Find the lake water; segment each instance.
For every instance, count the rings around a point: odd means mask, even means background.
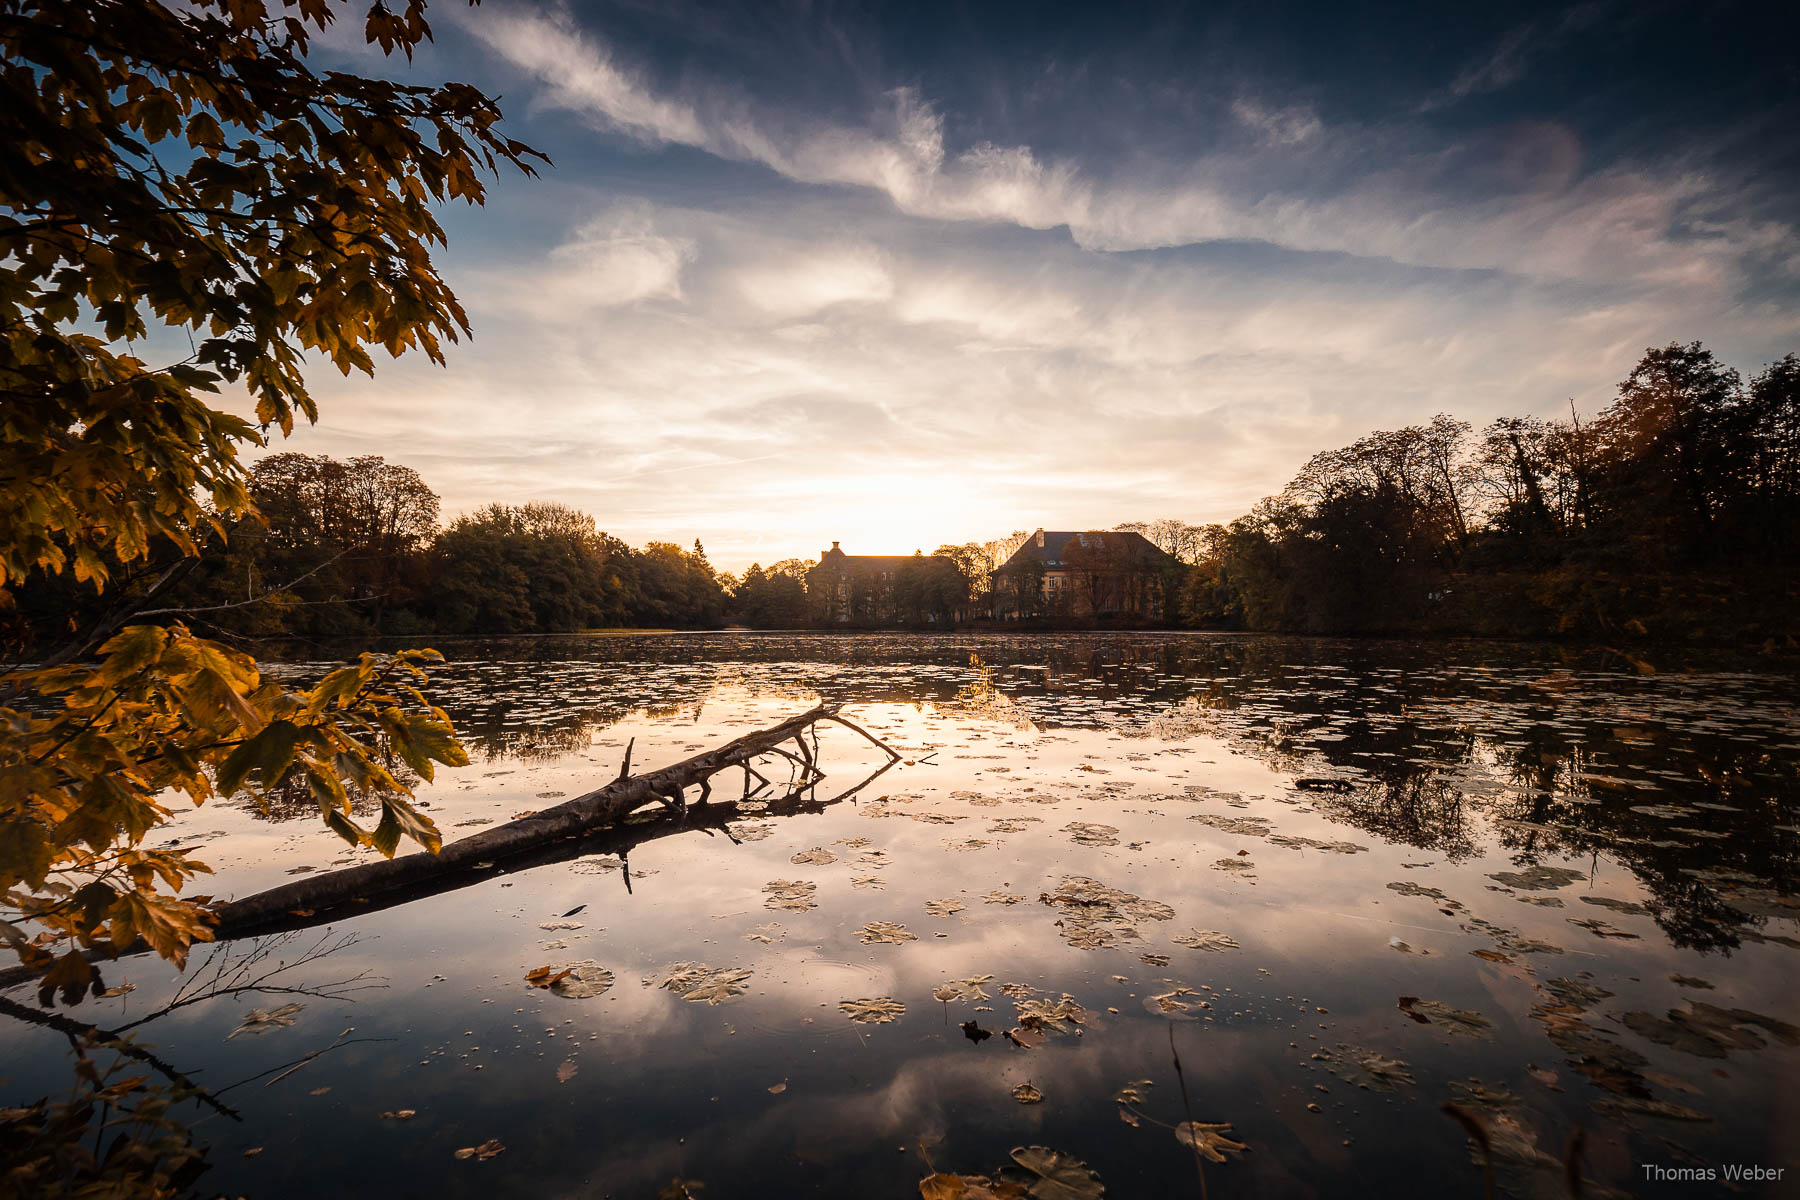
[[[448,840],[596,787],[613,777],[629,740],[638,766],[661,766],[827,699],[904,756],[859,788],[885,756],[842,728],[819,733],[824,780],[798,798],[775,786],[733,810],[739,775],[721,777],[713,806],[529,863],[500,863],[470,886],[330,924],[196,951],[185,985],[146,957],[108,966],[106,982],[133,990],[80,1008],[81,1020],[134,1031],[242,1118],[187,1107],[210,1164],[200,1190],[250,1196],[651,1197],[679,1178],[700,1197],[913,1197],[931,1173],[1012,1177],[1039,1200],[1088,1195],[1200,1196],[1195,1153],[1173,1130],[1202,1123],[1210,1196],[1482,1195],[1480,1156],[1446,1103],[1485,1131],[1502,1195],[1565,1196],[1565,1152],[1578,1129],[1586,1195],[1658,1193],[1644,1169],[1759,1164],[1786,1174],[1744,1192],[1781,1195],[1799,1180],[1800,904],[1800,690],[1793,675],[1694,657],[1655,664],[1545,647],[1180,636],[973,637],[698,635],[450,644],[435,686],[474,759],[419,790]],[[182,814],[173,832],[217,870],[205,889],[223,898],[361,860],[300,805],[268,812],[226,802]],[[60,1035],[8,1021],[0,1032],[6,1104],[63,1088],[69,1061]],[[589,964],[546,991],[527,974]]]

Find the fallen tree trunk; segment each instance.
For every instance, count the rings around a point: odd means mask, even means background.
[[[769,728],[756,731],[665,768],[634,776],[628,774],[630,749],[618,780],[574,799],[447,844],[436,854],[417,853],[297,880],[218,907],[215,936],[229,936],[238,929],[261,926],[296,910],[315,910],[419,885],[617,822],[647,804],[662,802],[685,815],[687,788],[700,787],[699,804],[706,804],[714,775],[731,768],[744,769],[747,794],[751,777],[762,779],[753,760],[774,754],[792,758],[782,743],[796,742],[809,784],[824,776],[803,736],[826,720],[846,727],[882,749],[892,761],[900,757],[891,747],[823,704]]]
[[[497,873],[515,874],[591,855],[617,855],[621,860],[620,879],[626,891],[631,892],[630,853],[649,842],[686,833],[720,834],[735,842],[730,825],[749,816],[777,818],[822,812],[857,795],[901,760],[895,754],[853,785],[825,798],[817,794],[818,773],[795,785],[786,794],[772,797],[752,813],[739,806],[764,790],[758,786],[741,799],[715,801],[683,811],[637,812],[613,823],[527,848],[492,862],[480,861],[460,870],[441,873],[371,895],[348,895],[314,909],[290,909],[214,927],[212,946],[231,941],[319,927],[479,884]],[[0,970],[0,991],[37,980],[39,973],[21,966]],[[97,964],[149,952],[149,946],[141,940],[117,955],[94,949],[83,953],[86,959]]]

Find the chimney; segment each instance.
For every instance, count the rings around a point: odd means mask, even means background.
[[[1036,534],[1036,544],[1037,548],[1041,549],[1045,547],[1045,534],[1044,530],[1040,528]]]
[[[839,541],[834,540],[832,544],[832,551],[838,551],[840,547]]]

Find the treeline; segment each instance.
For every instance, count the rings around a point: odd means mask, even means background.
[[[351,638],[382,634],[502,634],[567,632],[602,626],[708,627],[723,623],[729,598],[697,540],[690,549],[655,541],[638,550],[599,530],[591,516],[557,503],[491,504],[439,528],[439,498],[415,470],[370,455],[343,460],[284,452],[255,463],[248,482],[262,520],[241,522],[200,558],[176,564],[189,570],[176,587],[162,589],[145,617],[177,617],[206,632],[258,637]],[[21,607],[44,628],[92,621],[97,600],[66,575],[40,579],[20,596]],[[160,572],[151,568],[134,582],[144,586]]]
[[[1161,624],[1201,628],[1329,634],[1415,633],[1758,642],[1792,639],[1800,558],[1800,356],[1791,354],[1746,381],[1698,343],[1649,350],[1594,420],[1504,417],[1479,430],[1447,414],[1314,456],[1287,487],[1226,526],[1167,520],[1125,523],[1182,564],[1156,583]],[[992,575],[1031,535],[1024,531],[917,555],[882,581],[881,611],[858,617],[857,596],[810,577],[818,564],[796,558],[751,567],[740,577],[714,572],[702,547],[654,541],[639,550],[600,530],[592,516],[558,504],[491,505],[439,527],[439,498],[414,470],[370,455],[345,461],[285,452],[258,461],[248,479],[261,519],[242,522],[198,558],[118,568],[106,608],[174,571],[185,573],[134,618],[180,618],[202,631],[260,637],[351,638],[374,635],[558,633],[601,627],[947,627],[990,619]],[[81,628],[105,615],[93,592],[66,575],[42,577],[20,591],[0,630]],[[1043,627],[1077,623],[1046,603],[1031,620]]]
[[[1742,642],[1792,638],[1800,541],[1800,357],[1790,354],[1747,382],[1697,342],[1649,350],[1595,420],[1504,417],[1476,433],[1468,422],[1441,415],[1426,425],[1373,434],[1312,459],[1285,489],[1227,526],[1203,526],[1180,607],[1184,625],[1318,633],[1436,632],[1510,636],[1642,637]]]

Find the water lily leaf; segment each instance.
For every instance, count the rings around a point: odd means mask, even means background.
[[[570,965],[559,973],[548,985],[549,990],[563,998],[584,999],[597,997],[603,994],[613,986],[615,978],[612,972],[592,960],[583,960]]]
[[[1402,996],[1397,1006],[1417,1023],[1436,1025],[1448,1034],[1485,1038],[1491,1037],[1492,1023],[1481,1014],[1452,1008],[1437,1002]]]
[[[1144,1001],[1144,1008],[1153,1014],[1174,1016],[1188,1013],[1196,1009],[1210,1008],[1210,1003],[1203,999],[1203,993],[1182,985],[1177,985],[1170,991],[1149,996]]]
[[[978,1002],[991,998],[984,985],[992,981],[995,977],[991,974],[950,981],[940,985],[933,990],[933,996],[941,1002]]]
[[[816,884],[806,881],[776,880],[766,884],[762,890],[767,894],[764,904],[768,909],[803,912],[816,907],[813,898],[816,892]]]
[[[1153,1086],[1153,1081],[1147,1078],[1130,1081],[1122,1087],[1113,1095],[1112,1099],[1119,1104],[1142,1104],[1145,1098],[1144,1093]]]
[[[679,994],[683,1000],[717,1005],[747,990],[741,985],[752,976],[752,970],[743,968],[712,968],[700,963],[682,962],[667,967],[661,975],[647,982]]]
[[[1071,822],[1062,829],[1071,835],[1071,841],[1077,844],[1089,846],[1115,846],[1119,844],[1117,837],[1120,829],[1109,825],[1080,822]]]
[[[878,997],[841,1001],[839,1007],[852,1021],[859,1023],[891,1023],[905,1013],[905,1005],[893,997]]]
[[[1709,1122],[1714,1119],[1707,1114],[1672,1102],[1647,1097],[1624,1095],[1612,1095],[1593,1102],[1591,1107],[1595,1112],[1627,1119],[1631,1116],[1639,1115],[1694,1122]]]
[[[1685,1010],[1670,1009],[1662,1020],[1647,1012],[1628,1012],[1621,1019],[1627,1028],[1647,1039],[1685,1053],[1706,1058],[1725,1058],[1731,1049],[1760,1049],[1767,1043],[1754,1027],[1760,1028],[1787,1045],[1800,1044],[1800,1027],[1744,1009],[1725,1009],[1693,1000]]]
[[[1394,1092],[1400,1086],[1413,1084],[1415,1080],[1404,1061],[1388,1057],[1370,1049],[1340,1043],[1334,1048],[1317,1051],[1311,1055],[1312,1060],[1319,1062],[1328,1072],[1347,1083],[1365,1090],[1382,1093]]]
[[[1019,1147],[1011,1151],[1012,1160],[1038,1178],[1027,1187],[1027,1194],[1034,1200],[1097,1200],[1105,1194],[1105,1188],[1097,1175],[1086,1164],[1063,1152],[1040,1146]]]
[[[1030,1194],[1022,1184],[1009,1180],[993,1179],[985,1176],[938,1173],[928,1177],[919,1183],[922,1200],[1029,1200]]]
[[[293,1026],[298,1015],[306,1005],[299,1003],[289,1003],[272,1010],[251,1009],[239,1026],[226,1036],[227,1041],[241,1034],[260,1035],[275,1029]]]
[[[1074,1032],[1076,1027],[1084,1024],[1090,1013],[1069,994],[1063,994],[1057,999],[1030,999],[1015,1001],[1019,1026],[1023,1029],[1042,1033],[1065,1034]]]
[[[1488,877],[1504,885],[1526,891],[1556,890],[1587,879],[1585,872],[1559,867],[1550,867],[1538,865],[1522,871],[1491,873]]]
[[[1229,1123],[1203,1123],[1187,1121],[1177,1126],[1174,1132],[1177,1140],[1196,1149],[1204,1158],[1216,1163],[1226,1163],[1228,1154],[1246,1152],[1249,1148],[1244,1144],[1227,1137],[1233,1126]]]

